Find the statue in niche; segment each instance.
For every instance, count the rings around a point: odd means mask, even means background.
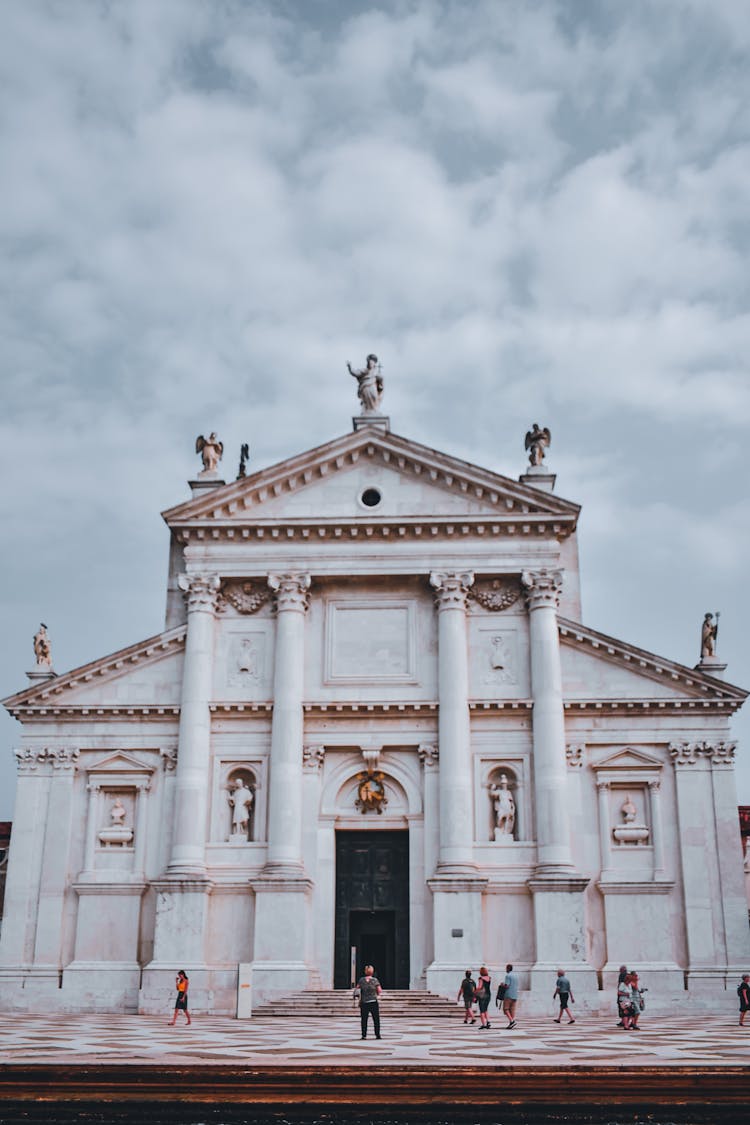
[[[706,613],[702,624],[701,633],[701,659],[716,657],[716,642],[718,633],[719,619],[720,614],[717,612],[715,616],[715,622],[713,613]]]
[[[512,840],[514,831],[516,811],[515,801],[509,786],[507,775],[503,773],[500,777],[498,786],[492,782],[488,790],[493,801],[494,819],[494,837],[495,841]]]
[[[636,807],[631,799],[630,794],[626,794],[626,799],[621,808],[621,810],[625,824],[630,824],[635,822],[637,811]]]
[[[249,837],[249,825],[251,812],[254,799],[253,794],[243,778],[236,778],[229,791],[228,800],[231,809],[232,825],[232,837],[243,837],[246,841]]]
[[[109,826],[99,831],[99,841],[106,847],[123,847],[132,843],[133,837],[133,829],[126,825],[127,811],[120,795],[116,795],[109,811]]]
[[[44,668],[51,669],[52,665],[51,654],[51,644],[47,632],[47,628],[44,623],[40,623],[39,629],[35,635],[33,641],[33,647],[36,659],[36,664],[38,668]]]
[[[223,443],[219,441],[215,432],[211,432],[207,439],[202,435],[197,436],[195,450],[197,454],[202,454],[203,472],[215,472],[223,455]]]
[[[541,465],[545,455],[545,448],[549,446],[551,441],[551,434],[548,428],[541,429],[537,423],[534,423],[532,430],[528,431],[525,438],[525,448],[529,453],[529,463],[531,467],[537,467]]]
[[[347,367],[351,375],[357,379],[358,385],[357,393],[364,413],[376,413],[379,409],[384,387],[384,382],[381,372],[381,368],[376,355],[372,354],[367,356],[365,368],[358,371],[352,368],[348,361]]]

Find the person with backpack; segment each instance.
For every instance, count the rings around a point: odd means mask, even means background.
[[[476,1018],[473,1013],[473,1004],[476,986],[476,983],[473,978],[471,969],[467,969],[465,975],[460,985],[457,997],[457,1002],[463,1001],[465,1011],[464,1024],[476,1022]]]
[[[488,969],[483,965],[480,969],[474,996],[478,1003],[480,1022],[480,1026],[479,1030],[490,1028],[489,1018],[487,1013],[491,997],[491,980]]]
[[[750,1010],[750,974],[743,974],[741,981],[737,989],[737,993],[740,1001],[739,1016],[739,1025],[744,1027],[745,1018],[747,1011]]]

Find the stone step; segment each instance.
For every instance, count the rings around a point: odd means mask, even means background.
[[[299,1017],[300,1011],[313,1016],[325,1017],[358,1016],[359,1010],[353,999],[351,989],[341,990],[310,990],[283,996],[273,1003],[260,1004],[252,1010],[254,1016]],[[381,1010],[391,1018],[451,1018],[462,1015],[463,1008],[439,995],[422,991],[386,990],[380,998]]]

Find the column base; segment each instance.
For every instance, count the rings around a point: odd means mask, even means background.
[[[214,888],[213,882],[205,877],[172,877],[168,876],[151,884],[157,893],[156,914],[154,933],[154,962],[161,964],[170,964],[176,969],[188,963],[203,965],[205,958],[205,937],[208,920],[208,899]]]

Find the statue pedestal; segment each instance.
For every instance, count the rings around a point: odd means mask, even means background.
[[[505,832],[499,828],[495,828],[494,833],[494,839],[495,843],[503,845],[509,845],[515,842],[513,835]]]
[[[705,656],[700,659],[699,663],[695,666],[695,670],[702,672],[715,677],[722,678],[727,667],[726,663],[721,661],[717,656]]]
[[[37,685],[56,678],[57,674],[50,668],[46,670],[41,670],[37,668],[33,671],[27,672],[26,674],[30,684]]]
[[[537,466],[529,466],[524,474],[519,477],[519,482],[525,485],[549,492],[554,490],[556,479],[556,474],[550,472],[544,464]]]
[[[206,471],[198,475],[198,479],[190,480],[188,483],[193,496],[199,496],[205,491],[226,485],[225,480],[221,479],[216,471],[210,472]]]
[[[374,428],[382,432],[386,433],[390,431],[390,417],[373,413],[365,413],[352,418],[354,432],[366,427]]]
[[[248,843],[248,838],[246,833],[242,832],[231,833],[228,842],[232,845],[243,845]]]
[[[649,837],[649,829],[644,825],[623,825],[615,827],[612,832],[614,839],[621,844],[644,844],[648,843]]]
[[[133,839],[133,830],[125,826],[114,826],[101,830],[98,835],[99,841],[105,846],[123,846],[129,844]]]

